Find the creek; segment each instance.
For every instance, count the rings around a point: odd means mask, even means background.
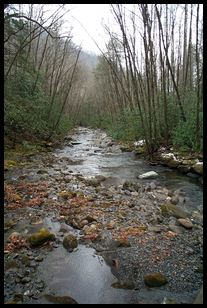
[[[60,244],[55,246],[53,250],[48,253],[37,269],[37,278],[44,282],[45,287],[43,293],[33,299],[33,296],[25,297],[25,303],[46,304],[61,303],[60,297],[70,296],[80,304],[104,304],[165,303],[165,301],[172,298],[179,303],[192,303],[197,293],[197,288],[190,293],[185,290],[181,293],[167,290],[163,287],[153,289],[147,288],[143,285],[141,287],[132,289],[123,287],[115,288],[111,285],[117,282],[117,276],[114,272],[114,267],[93,248],[81,241],[77,247],[73,252],[69,252],[63,248],[62,244],[63,234],[59,233],[60,224],[56,218],[57,213],[53,212],[53,215],[43,215],[41,224],[33,226],[29,225],[29,216],[36,212],[36,209],[27,210],[21,209],[23,218],[25,210],[25,220],[21,219],[15,228],[15,231],[22,232],[26,229],[30,231],[41,227],[45,227],[55,234]],[[152,170],[158,173],[158,177],[155,181],[161,186],[166,187],[170,190],[182,190],[185,194],[186,201],[183,205],[183,208],[189,211],[193,211],[197,210],[202,213],[203,203],[203,193],[202,186],[194,179],[181,174],[176,171],[160,165],[151,166],[149,163],[139,158],[132,152],[125,152],[121,150],[119,145],[114,142],[101,130],[90,129],[81,127],[75,130],[64,143],[61,147],[53,151],[52,156],[55,157],[55,164],[46,168],[46,174],[39,174],[37,169],[33,169],[27,174],[28,178],[44,179],[56,177],[61,170],[61,176],[79,176],[89,180],[94,177],[101,176],[105,179],[101,184],[107,189],[124,184],[126,181],[136,183],[145,184],[152,181],[151,179],[138,179],[139,175]],[[125,250],[124,256],[130,260],[134,247],[120,249],[120,251]],[[13,172],[7,172],[6,179],[10,178],[17,181],[20,174]],[[76,235],[80,240],[82,231],[70,227],[69,231]],[[44,296],[46,293],[59,298],[59,301],[53,301]],[[28,284],[24,286],[24,295],[33,288]],[[112,260],[114,251],[108,255]],[[78,181],[73,187],[74,189],[78,188]],[[7,234],[7,237],[14,230],[12,228]],[[37,214],[41,216],[40,209]]]

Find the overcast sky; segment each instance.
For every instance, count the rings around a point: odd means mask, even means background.
[[[65,12],[68,10],[70,11],[64,15],[64,24],[62,25],[62,29],[61,34],[68,34],[69,29],[72,27],[73,41],[76,45],[81,45],[84,50],[98,54],[100,54],[100,51],[96,45],[90,37],[91,36],[95,40],[102,50],[104,50],[105,46],[109,39],[109,37],[106,33],[106,30],[104,29],[104,25],[108,26],[111,31],[118,32],[119,30],[118,25],[115,23],[114,18],[110,11],[110,4],[65,4],[64,8]],[[58,9],[59,5],[57,4],[44,4],[45,14],[48,17]],[[133,10],[133,4],[123,4],[127,11]],[[200,10],[200,16],[202,16],[202,4]],[[25,4],[24,7],[29,8],[28,4]],[[131,22],[126,26],[130,27]],[[183,10],[179,11],[183,14]],[[196,34],[193,32],[193,37]]]
[[[83,28],[86,28],[88,32],[98,44],[102,50],[104,48],[106,43],[107,37],[104,33],[104,28],[101,24],[106,23],[107,25],[113,21],[113,18],[110,13],[110,8],[108,4],[71,4],[67,7],[72,9],[71,10],[64,19],[72,18],[71,23],[73,27],[73,41],[77,44],[81,44],[84,50],[100,54],[99,50],[93,41],[87,33]],[[81,28],[80,22],[84,26]]]

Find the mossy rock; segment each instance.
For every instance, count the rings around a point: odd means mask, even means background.
[[[74,299],[68,296],[56,296],[48,294],[45,294],[44,296],[49,302],[59,304],[78,304]]]
[[[68,250],[69,249],[73,249],[77,247],[78,245],[78,243],[76,238],[73,234],[69,234],[65,236],[63,242],[63,247]]]
[[[17,162],[13,160],[4,160],[4,171],[10,170],[11,169],[17,166]]]
[[[190,216],[191,215],[187,212],[183,210],[175,205],[171,204],[163,204],[159,207],[161,208],[162,215],[167,217],[172,216],[176,217],[177,218],[185,218]]]
[[[135,150],[135,154],[137,155],[141,155],[146,153],[146,148],[147,147],[143,146],[141,147],[140,147]]]
[[[167,166],[170,168],[177,168],[179,166],[180,162],[176,160],[172,160],[171,158],[171,160],[167,162]]]
[[[49,232],[47,229],[43,228],[41,229],[35,233],[29,236],[27,239],[30,244],[31,247],[35,247],[39,246],[48,241],[54,240],[55,239],[55,235],[54,234]]]
[[[195,164],[195,160],[191,160],[185,159],[182,161],[182,165],[186,165],[191,166],[194,164]]]
[[[154,273],[146,275],[145,274],[144,280],[145,284],[149,287],[159,287],[166,284],[167,282],[168,284],[168,282],[165,276],[161,273]]]
[[[61,191],[63,192],[59,192],[58,195],[64,199],[67,199],[65,200],[76,197],[78,195],[74,192],[70,191]]]

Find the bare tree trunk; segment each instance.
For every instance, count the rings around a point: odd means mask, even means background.
[[[198,32],[199,14],[199,4],[197,4],[197,10],[196,27],[196,67],[197,73],[196,71],[197,76],[196,77],[197,81],[196,85],[197,95],[196,114],[196,135],[197,147],[199,150],[200,146],[200,120],[199,116],[200,108],[200,71],[199,64],[200,66],[199,55],[199,50],[198,52],[199,44]]]
[[[175,76],[173,74],[172,68],[170,64],[168,55],[164,40],[163,31],[162,25],[160,17],[160,14],[158,10],[157,5],[155,5],[155,7],[158,19],[160,29],[161,33],[162,40],[163,46],[165,52],[167,65],[169,70],[170,70],[171,77],[173,82],[173,84],[177,97],[179,108],[180,106],[181,117],[184,122],[186,122],[186,118],[183,107],[181,100],[181,96],[180,96],[178,88],[175,81]]]

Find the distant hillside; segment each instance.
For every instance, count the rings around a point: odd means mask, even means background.
[[[97,64],[98,60],[97,55],[93,53],[85,52],[87,51],[82,50],[80,56],[80,58],[79,58],[81,62],[85,65],[86,65],[89,70],[93,70]]]

